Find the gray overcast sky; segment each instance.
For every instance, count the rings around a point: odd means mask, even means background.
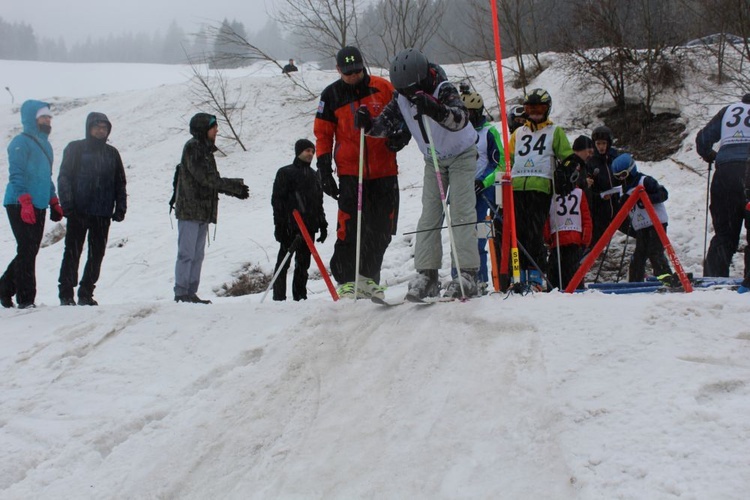
[[[0,17],[7,22],[24,22],[32,26],[36,36],[56,39],[61,35],[68,45],[78,41],[84,41],[89,34],[93,38],[126,32],[146,32],[150,34],[159,29],[163,35],[173,19],[188,33],[196,32],[200,23],[220,21],[225,18],[241,21],[249,32],[260,30],[268,19],[266,3],[270,11],[274,2],[269,0],[64,0],[29,0],[25,1],[4,1]]]

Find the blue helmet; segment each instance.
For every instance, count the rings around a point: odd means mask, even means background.
[[[612,174],[617,178],[622,180],[626,178],[630,175],[634,175],[638,172],[636,163],[632,156],[627,153],[623,153],[615,158],[610,167]]]

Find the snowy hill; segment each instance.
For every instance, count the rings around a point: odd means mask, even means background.
[[[129,210],[125,222],[113,225],[96,295],[100,307],[57,307],[57,277],[62,254],[62,241],[43,248],[37,260],[37,310],[0,310],[3,347],[0,356],[0,498],[540,498],[745,498],[749,485],[746,442],[750,434],[750,301],[734,292],[717,291],[688,294],[613,296],[592,292],[572,296],[555,293],[519,296],[492,295],[465,303],[383,308],[365,301],[332,303],[321,280],[310,281],[310,299],[304,303],[260,301],[260,294],[230,299],[215,294],[248,263],[271,272],[278,247],[274,241],[269,194],[276,169],[291,162],[294,140],[311,136],[316,103],[270,66],[233,71],[231,83],[248,100],[243,127],[248,152],[218,141],[228,156],[216,158],[222,176],[244,178],[252,193],[248,201],[222,197],[218,224],[207,249],[199,294],[213,300],[211,306],[174,304],[172,289],[177,234],[167,214],[173,170],[187,136],[187,121],[194,112],[186,68],[142,65],[60,65],[0,61],[0,72],[16,95],[15,107],[6,98],[0,106],[3,151],[20,126],[17,106],[28,97],[55,101],[52,136],[57,170],[65,144],[83,136],[85,115],[94,110],[106,113],[114,124],[110,142],[121,151],[128,178]],[[669,188],[670,238],[687,271],[701,274],[706,177],[692,146],[696,132],[721,105],[715,103],[682,109],[690,133],[675,159],[696,169],[698,174],[670,160],[638,165]],[[399,154],[401,198],[399,231],[386,254],[383,275],[390,299],[402,296],[413,270],[411,235],[420,212],[422,158],[413,143]],[[575,137],[586,113],[601,99],[568,83],[553,62],[533,85],[548,88],[554,99],[553,119]],[[0,267],[9,263],[16,247],[5,215],[0,218]],[[301,75],[316,94],[335,79],[334,72],[302,67]],[[478,90],[492,103],[486,64],[470,66]],[[0,155],[0,184],[7,184],[7,155]],[[329,224],[335,224],[335,201],[325,199]],[[333,250],[332,237],[319,250],[327,263]],[[443,274],[449,270],[446,234]],[[459,78],[461,69],[447,67],[450,76]],[[743,268],[736,258],[735,275]]]

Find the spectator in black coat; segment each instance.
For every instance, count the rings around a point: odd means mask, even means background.
[[[311,256],[309,249],[301,238],[299,229],[292,214],[294,210],[298,210],[308,231],[313,238],[316,232],[320,231],[320,236],[317,241],[323,243],[327,237],[327,225],[323,205],[323,192],[317,172],[310,167],[315,154],[315,145],[307,139],[300,139],[295,144],[295,158],[292,164],[279,169],[274,182],[271,200],[275,227],[274,235],[280,246],[275,270],[278,270],[288,252],[294,253],[295,267],[292,288],[292,296],[295,301],[304,300],[308,297],[306,287]],[[280,301],[286,300],[286,275],[291,258],[284,265],[273,286],[273,300]]]
[[[599,126],[594,129],[591,137],[595,146],[593,155],[587,162],[587,178],[591,193],[590,208],[593,222],[592,245],[596,244],[608,226],[614,218],[620,205],[619,200],[620,194],[611,190],[620,188],[620,182],[612,176],[611,168],[612,162],[620,153],[613,146],[613,136],[611,130],[605,126]]]
[[[124,220],[127,208],[126,180],[123,164],[118,150],[106,142],[113,126],[104,113],[91,112],[86,119],[86,139],[70,142],[64,151],[58,179],[59,198],[67,221],[64,253],[59,276],[59,297],[62,306],[75,305],[74,292],[78,279],[78,268],[84,242],[88,237],[88,255],[82,279],[78,285],[78,305],[98,305],[93,296],[94,288],[99,277],[111,221],[120,222]]]

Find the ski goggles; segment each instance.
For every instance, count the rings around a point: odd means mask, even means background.
[[[614,177],[619,180],[624,180],[628,177],[629,173],[629,170],[624,170],[613,174]]]

